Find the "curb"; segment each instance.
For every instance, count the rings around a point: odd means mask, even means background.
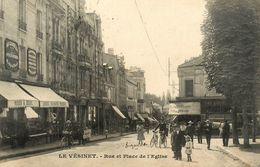
[[[46,148],[35,150],[24,152],[3,156],[0,157],[0,161],[13,158],[18,157],[24,156],[27,155],[35,154],[44,152],[48,152],[49,151],[61,149],[61,146],[53,146],[55,147]],[[105,138],[106,137],[94,140],[91,140],[86,143],[87,144],[95,142],[102,141],[109,139],[116,138],[129,135],[133,134],[136,132],[132,132],[128,133],[120,135],[120,134],[116,136],[112,136]],[[74,145],[72,147],[76,146],[78,145]]]
[[[216,146],[217,149],[221,151],[221,152],[225,154],[234,160],[238,160],[239,161],[246,166],[251,167],[251,165],[239,157],[234,155],[232,152],[225,149],[219,146]]]

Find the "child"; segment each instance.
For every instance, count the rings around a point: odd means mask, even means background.
[[[191,159],[192,149],[192,143],[191,138],[188,134],[187,136],[185,136],[186,141],[185,148],[186,148],[185,152],[187,155],[188,162],[193,160]]]

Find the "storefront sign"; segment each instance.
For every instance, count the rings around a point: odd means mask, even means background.
[[[29,75],[34,76],[37,74],[37,58],[36,51],[32,49],[28,48],[27,53],[27,70]]]
[[[12,108],[16,108],[28,106],[26,107],[33,107],[38,106],[37,101],[27,100],[8,100],[8,102],[7,107]]]
[[[7,39],[5,41],[5,65],[6,69],[16,72],[19,68],[19,53],[18,44],[15,42],[11,40]]]
[[[65,102],[61,101],[40,101],[40,107],[59,107],[63,108],[64,107],[68,107],[67,103],[64,101]]]
[[[175,102],[177,103],[173,103],[169,104],[169,115],[200,115],[201,111],[200,113],[200,103],[198,102]]]

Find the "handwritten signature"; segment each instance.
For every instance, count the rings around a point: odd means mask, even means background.
[[[135,144],[128,144],[128,142],[126,142],[125,147],[126,148],[136,149],[137,151],[138,147],[147,145],[144,143],[143,145]]]

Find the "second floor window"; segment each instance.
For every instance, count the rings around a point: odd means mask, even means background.
[[[26,4],[25,0],[19,0],[19,20],[20,20],[24,22],[26,22]]]
[[[193,80],[185,80],[185,96],[188,97],[193,97]]]
[[[24,0],[19,0],[19,28],[25,30],[26,30],[26,1]]]
[[[0,0],[0,18],[4,19],[4,0]]]
[[[42,30],[42,12],[39,10],[37,10],[37,18],[36,22],[37,20],[37,24],[36,27],[37,25],[37,30],[41,32]]]

